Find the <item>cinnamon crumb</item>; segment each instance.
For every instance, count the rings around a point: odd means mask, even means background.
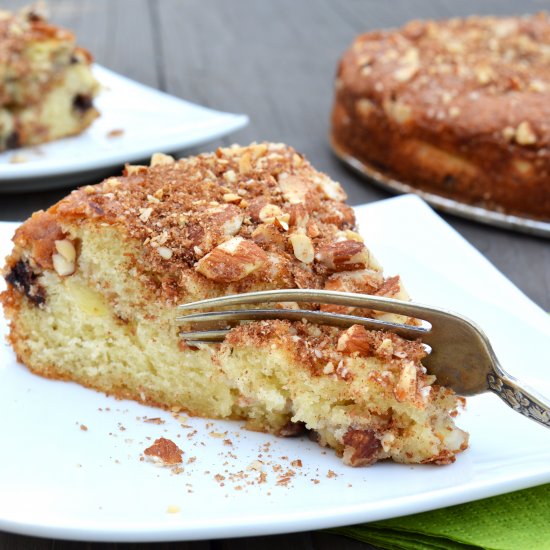
[[[161,437],[161,438],[155,440],[154,444],[144,450],[143,454],[147,457],[157,462],[167,466],[170,465],[181,464],[183,452],[172,440]]]
[[[123,129],[113,129],[108,132],[107,131],[106,137],[110,139],[120,137],[125,133]]]
[[[165,423],[165,421],[158,417],[150,418],[144,417],[143,422],[148,423],[160,425]]]

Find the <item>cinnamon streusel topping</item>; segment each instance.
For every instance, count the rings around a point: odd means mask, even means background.
[[[105,223],[123,226],[124,234],[140,242],[142,254],[137,263],[148,272],[169,273],[174,291],[191,272],[204,283],[222,289],[230,282],[236,291],[243,291],[259,285],[281,287],[323,287],[327,281],[342,286],[350,272],[365,274],[370,289],[376,291],[384,282],[360,236],[355,231],[355,217],[351,208],[342,202],[346,196],[340,185],[316,170],[300,155],[286,145],[261,143],[244,147],[234,146],[196,157],[178,160],[166,155],[154,155],[150,167],[127,165],[123,176],[109,179],[96,186],[87,186],[74,192],[49,211],[57,220],[80,218],[101,218]],[[360,281],[354,280],[354,286],[362,288]]]
[[[417,124],[437,125],[437,121],[452,120],[459,135],[464,127],[469,135],[494,133],[493,138],[523,146],[538,145],[547,146],[550,141],[550,125],[547,118],[550,89],[550,25],[546,12],[534,16],[502,18],[492,17],[473,17],[443,21],[412,21],[397,31],[383,31],[367,33],[356,40],[353,47],[353,62],[342,66],[336,88],[345,86],[365,98],[357,107],[358,113],[368,115],[370,110],[369,97],[389,110],[402,122],[414,118]]]

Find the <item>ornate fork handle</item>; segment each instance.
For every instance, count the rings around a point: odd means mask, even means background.
[[[496,371],[487,375],[488,384],[490,389],[496,394],[515,411],[549,428],[550,428],[550,402],[532,390],[528,391],[523,387],[512,377],[504,372],[500,373]]]

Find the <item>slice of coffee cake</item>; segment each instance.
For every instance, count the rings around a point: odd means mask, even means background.
[[[420,362],[425,353],[420,343],[354,326],[347,330],[280,320],[256,322],[234,328],[222,344],[191,346],[182,341],[175,321],[177,304],[232,293],[281,288],[320,288],[344,290],[408,299],[398,277],[387,278],[357,232],[353,210],[343,202],[346,197],[340,185],[314,169],[302,156],[283,144],[264,144],[228,148],[178,161],[164,155],[154,155],[150,166],[127,166],[123,176],[77,190],[45,212],[37,212],[17,230],[4,273],[8,286],[1,298],[12,328],[9,337],[20,361],[42,376],[74,381],[109,394],[207,417],[245,419],[249,428],[290,436],[309,430],[321,444],[334,448],[349,465],[364,465],[386,458],[408,463],[450,463],[467,445],[467,436],[452,420],[461,401],[451,390],[438,386]]]
[[[75,36],[69,31],[51,24],[35,10],[28,9],[15,13],[0,10],[0,151],[29,145],[33,145],[80,133],[91,124],[99,114],[92,104],[100,88],[91,71],[92,58],[90,53],[76,45]]]

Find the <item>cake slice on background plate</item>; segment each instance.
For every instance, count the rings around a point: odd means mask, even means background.
[[[50,23],[33,8],[14,13],[0,10],[0,151],[30,145],[34,145],[80,133],[91,124],[99,114],[92,104],[100,88],[91,71],[92,56],[88,51],[76,45],[74,34]]]
[[[306,323],[277,320],[254,322],[234,328],[221,344],[187,345],[179,335],[181,328],[175,321],[177,304],[229,294],[268,289],[313,288],[350,291],[408,299],[399,277],[386,277],[356,230],[354,213],[340,185],[313,168],[302,156],[283,144],[263,143],[243,147],[235,146],[180,160],[157,153],[149,166],[126,166],[124,174],[77,190],[46,211],[37,212],[18,229],[4,271],[8,289],[0,296],[10,324],[9,339],[20,361],[38,375],[73,381],[109,394],[204,417],[243,419],[249,428],[287,436],[309,431],[321,445],[333,447],[346,463],[357,466],[388,458],[405,463],[449,463],[467,446],[468,436],[452,420],[464,400],[438,384],[420,363],[425,353],[422,344],[355,325],[346,330]],[[402,322],[407,319],[367,310],[356,312]]]

